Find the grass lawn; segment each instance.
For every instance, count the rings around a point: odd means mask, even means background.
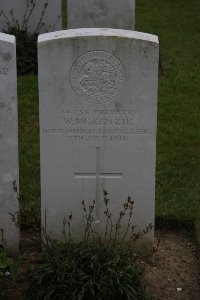
[[[200,0],[188,0],[153,0],[149,1],[141,0],[137,0],[136,13],[136,30],[156,34],[159,36],[160,44],[160,57],[162,73],[159,83],[158,118],[157,153],[156,199],[156,213],[157,217],[177,219],[185,221],[188,220],[194,220],[199,209],[200,191],[200,129],[199,125],[200,121],[200,70],[199,57],[200,41],[199,37],[200,25],[199,10],[200,12]]]
[[[38,97],[38,93],[37,76],[24,76],[18,78],[19,116],[19,146],[20,168],[20,193],[21,199],[20,203],[21,209],[21,216],[23,222],[30,221],[30,218],[39,220],[40,212],[40,176],[39,153],[39,116]]]
[[[153,0],[149,1],[143,0],[136,0],[136,30],[159,35],[160,42],[160,56],[161,74],[159,84],[158,119],[157,158],[156,197],[156,213],[157,219],[171,219],[183,221],[194,221],[197,215],[200,219],[200,207],[199,203],[200,193],[200,86],[200,70],[199,57],[200,41],[199,37],[200,27],[200,20],[199,16],[200,6],[200,0]],[[39,140],[38,107],[37,77],[26,76],[18,78],[19,110],[20,161],[20,183],[22,218],[24,220],[32,218],[39,220],[40,202],[39,169]]]

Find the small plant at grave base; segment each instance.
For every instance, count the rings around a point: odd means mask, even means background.
[[[7,254],[5,249],[6,245],[6,241],[4,237],[4,230],[2,229],[0,229],[0,239],[2,242],[2,244],[0,244],[0,299],[7,299],[5,293],[6,292],[3,287],[6,280],[12,281],[12,284],[15,284],[19,278],[19,260],[14,261],[13,259],[9,258]]]
[[[31,34],[29,31],[29,27],[30,19],[36,7],[38,0],[27,0],[25,9],[23,19],[21,23],[15,18],[13,8],[7,16],[3,10],[0,11],[0,18],[6,25],[7,29],[4,30],[4,33],[10,34],[15,36],[17,41],[16,45],[17,57],[17,67],[18,75],[33,74],[37,74],[37,38],[42,29],[45,32],[49,31],[53,31],[55,27],[57,22],[53,25],[46,28],[43,20],[47,9],[49,4],[49,0],[46,0],[43,6],[40,17],[38,22]],[[58,16],[59,21],[60,16]]]
[[[3,280],[6,276],[10,276],[10,272],[8,271],[11,263],[11,261],[7,256],[3,246],[1,244],[0,247],[0,299],[5,299],[2,297],[6,296],[4,294],[4,292],[1,286],[3,282]],[[1,233],[3,232],[1,228]]]
[[[7,249],[7,242],[4,235],[4,229],[0,227],[0,299],[7,299],[5,291],[3,287],[4,287],[4,283],[8,280],[12,282],[12,284],[16,284],[20,277],[20,265],[19,267],[20,262],[19,258],[15,259],[8,257],[6,249]],[[19,212],[14,212],[16,213],[9,213],[11,219],[14,224],[18,227],[20,226]],[[13,181],[13,189],[16,194],[17,192],[17,196],[19,199],[19,196],[16,181]]]
[[[135,243],[152,229],[152,224],[148,225],[142,232],[135,233],[135,227],[131,221],[133,214],[134,203],[130,198],[123,204],[123,208],[119,215],[118,220],[114,223],[112,219],[112,215],[109,209],[109,200],[107,192],[104,192],[104,196],[106,223],[105,232],[99,233],[93,229],[95,202],[87,208],[84,201],[82,202],[84,214],[85,228],[82,241],[78,242],[74,242],[71,232],[71,228],[73,217],[71,212],[69,217],[63,221],[63,226],[64,242],[57,242],[49,238],[46,233],[46,239],[40,263],[35,269],[31,275],[31,286],[27,294],[26,299],[44,299],[48,300],[52,299],[83,300],[91,300],[95,299],[100,300],[117,300],[115,299],[124,300],[141,300],[154,299],[147,294],[142,282],[143,276],[143,271],[133,250]],[[128,216],[128,223],[122,235],[122,221],[125,216]]]

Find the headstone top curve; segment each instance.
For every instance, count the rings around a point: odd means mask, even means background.
[[[139,40],[143,40],[155,43],[159,43],[158,38],[158,36],[146,33],[128,30],[117,29],[103,28],[81,28],[77,29],[72,29],[54,32],[42,34],[38,36],[38,43],[48,42],[48,41],[68,38],[83,37],[101,36],[112,37],[118,37],[134,39]]]
[[[11,35],[3,33],[0,32],[0,41],[8,42],[9,43],[13,43],[14,44],[16,39],[14,35]]]

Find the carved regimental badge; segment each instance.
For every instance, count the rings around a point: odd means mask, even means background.
[[[123,66],[119,59],[113,55],[107,52],[103,51],[90,51],[80,56],[73,64],[71,70],[71,85],[73,89],[77,96],[86,101],[91,103],[100,104],[104,103],[109,102],[114,99],[119,95],[124,83],[125,77],[125,71]]]

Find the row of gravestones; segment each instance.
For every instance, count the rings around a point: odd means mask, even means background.
[[[113,28],[127,29],[134,30],[134,8],[135,4],[134,0],[75,0],[67,0],[68,24],[68,28],[102,27]],[[13,25],[13,21],[17,21],[21,29],[28,19],[27,28],[28,31],[33,32],[38,28],[38,24],[41,23],[39,32],[47,32],[62,29],[62,0],[8,0],[0,0],[0,10],[1,14],[0,21],[0,30],[5,30],[8,28],[8,24]],[[40,21],[42,16],[42,22]]]
[[[110,205],[113,221],[117,220],[123,204],[129,195],[135,197],[134,222],[139,230],[144,229],[146,225],[154,223],[155,184],[156,136],[158,62],[158,38],[153,35],[128,30],[100,28],[89,28],[53,32],[40,35],[38,41],[39,90],[40,108],[40,148],[41,170],[41,213],[42,225],[53,238],[62,240],[63,221],[72,211],[73,215],[73,236],[77,238],[82,235],[83,225],[81,202],[84,200],[87,207],[95,198],[95,205],[94,226],[100,231],[104,230],[106,221],[103,192],[107,191],[111,199]],[[6,241],[8,249],[17,252],[19,248],[19,230],[17,222],[19,207],[16,191],[18,184],[18,155],[16,70],[15,37],[1,33],[0,38],[0,226],[2,237]],[[152,230],[138,245],[138,251],[146,254],[152,252],[154,231]],[[125,218],[123,227],[129,220]]]

